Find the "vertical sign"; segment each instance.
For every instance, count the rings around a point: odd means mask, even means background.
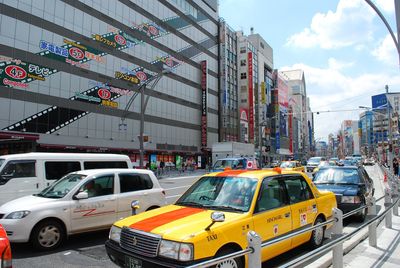
[[[254,139],[254,112],[253,93],[253,71],[252,52],[248,52],[248,93],[249,113],[249,139],[251,143]]]
[[[266,104],[266,86],[264,81],[262,81],[261,84],[261,102],[262,104]]]
[[[289,123],[289,151],[292,155],[293,153],[293,128],[292,124],[293,122],[292,123],[293,117],[291,109],[289,113],[289,117],[288,121],[289,119],[288,125]]]
[[[206,149],[207,145],[207,90],[208,86],[207,79],[207,61],[205,60],[201,62],[201,79],[202,99],[202,106],[201,127],[201,147]]]

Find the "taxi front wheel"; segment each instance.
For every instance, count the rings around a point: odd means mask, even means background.
[[[34,228],[31,234],[31,242],[33,246],[37,249],[42,250],[51,250],[56,248],[61,245],[65,238],[65,234],[63,226],[58,222],[54,220],[45,220],[38,223]]]
[[[317,248],[322,245],[324,238],[325,226],[321,226],[313,230],[311,236],[309,243],[309,244],[311,247],[312,248]],[[320,217],[319,217],[315,220],[314,225],[314,226],[318,224],[322,223],[325,221]]]
[[[216,268],[244,268],[243,261],[244,260],[240,257],[237,258],[225,260],[219,263],[214,267]],[[226,248],[221,250],[216,254],[216,257],[218,257],[230,254],[231,253],[238,251],[233,249]]]

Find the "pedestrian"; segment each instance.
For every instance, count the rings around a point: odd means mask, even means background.
[[[393,171],[396,176],[398,176],[399,172],[399,163],[396,157],[393,159]]]

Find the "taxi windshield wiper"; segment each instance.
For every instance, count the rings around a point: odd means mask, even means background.
[[[209,209],[216,210],[223,210],[230,211],[241,212],[245,212],[243,211],[245,210],[241,209],[235,207],[222,205],[204,205],[204,207]]]
[[[174,205],[190,206],[201,207],[203,207],[203,205],[196,202],[190,201],[180,201],[182,202],[178,202]]]

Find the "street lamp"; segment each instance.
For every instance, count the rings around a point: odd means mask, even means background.
[[[145,98],[145,92],[147,85],[151,82],[153,82],[150,88],[148,89],[153,90],[164,74],[167,74],[171,72],[171,70],[167,69],[150,78],[142,84],[140,86],[138,89],[139,93],[137,92],[134,94],[128,102],[125,108],[123,116],[121,117],[122,123],[126,117],[127,116],[129,107],[131,106],[134,100],[140,92],[141,97],[140,114],[140,123],[139,144],[140,160],[139,165],[141,169],[145,166],[143,165],[144,159],[144,116],[150,95],[147,95],[147,98]],[[122,124],[127,126],[124,123],[120,124],[120,128]]]

